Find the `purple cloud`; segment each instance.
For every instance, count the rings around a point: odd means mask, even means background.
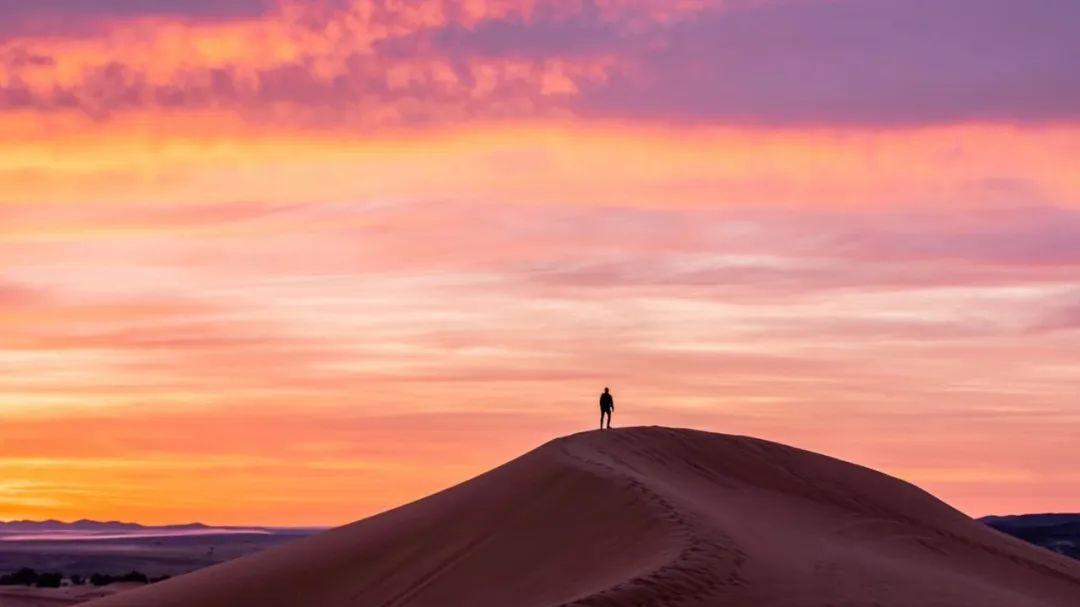
[[[119,17],[159,14],[210,17],[224,17],[261,14],[270,7],[276,4],[276,0],[32,0],[0,0],[0,15],[6,18],[27,18],[46,14],[65,15],[69,18],[88,17]]]
[[[651,48],[638,47],[639,65],[634,71],[586,88],[577,108],[585,113],[630,115],[682,120],[714,120],[727,122],[904,124],[976,120],[1013,121],[1069,120],[1080,117],[1080,72],[1074,63],[1080,52],[1076,26],[1080,21],[1080,4],[1070,0],[841,0],[833,2],[756,3],[733,9],[707,12],[664,33]]]
[[[30,35],[64,33],[78,33],[90,31],[95,23],[109,19],[162,15],[204,19],[222,19],[260,16],[277,5],[276,0],[0,0],[0,38],[12,35]]]
[[[1080,36],[1076,35],[1080,4],[1070,0],[861,0],[809,1],[791,0],[784,2],[745,2],[707,10],[669,24],[654,21],[644,28],[640,19],[611,20],[586,10],[569,16],[545,15],[530,22],[502,20],[483,22],[471,30],[451,25],[386,42],[382,49],[396,55],[432,51],[452,56],[555,57],[614,54],[629,64],[606,80],[578,82],[583,93],[573,106],[581,113],[676,120],[756,123],[911,124],[967,120],[1020,121],[1072,120],[1080,116],[1080,70],[1075,69],[1075,57],[1080,56]]]
[[[458,24],[421,30],[417,32],[380,41],[374,46],[381,55],[393,57],[408,57],[432,52],[458,59],[473,57],[509,57],[531,59],[541,59],[555,57],[569,57],[625,50],[640,41],[636,35],[626,30],[626,24],[601,21],[591,10],[567,16],[535,16],[531,22],[516,20],[485,20],[470,29]]]
[[[469,26],[453,19],[445,26],[393,34],[346,57],[328,61],[316,53],[235,78],[246,67],[224,64],[186,65],[165,81],[149,82],[122,60],[86,72],[84,81],[33,90],[22,76],[55,59],[29,46],[8,50],[0,59],[8,73],[0,79],[0,108],[80,109],[101,118],[131,105],[174,107],[231,107],[250,112],[285,102],[297,109],[290,115],[305,116],[304,109],[318,110],[321,119],[346,118],[380,105],[395,105],[387,120],[421,123],[474,117],[541,116],[552,113],[698,123],[895,126],[961,122],[1047,122],[1080,120],[1080,72],[1074,64],[1080,50],[1075,24],[1080,22],[1080,4],[1072,0],[788,0],[769,2],[739,2],[659,20],[642,10],[602,11],[587,3],[577,10],[557,10],[554,3],[542,2],[530,15],[491,19]],[[270,0],[184,1],[147,0],[0,2],[0,31],[32,26],[47,31],[107,17],[156,14],[209,18],[260,14],[272,4]],[[549,62],[572,66],[594,60],[607,67],[569,72],[577,93],[545,96],[539,76]],[[529,68],[500,72],[484,72],[482,88],[476,69],[489,59],[523,61]],[[412,74],[408,84],[390,87],[389,73],[403,67]],[[379,23],[395,24],[395,6],[378,4]],[[426,68],[425,62],[450,62],[453,78]],[[337,65],[336,72],[309,69],[314,65]],[[341,19],[340,13],[327,9],[326,20]]]

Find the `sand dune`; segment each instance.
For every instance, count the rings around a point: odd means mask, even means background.
[[[910,484],[855,465],[797,449],[755,439],[664,428],[631,428],[580,434],[556,440],[479,477],[419,501],[348,526],[144,588],[91,603],[95,607],[393,606],[416,605],[444,606],[651,605],[1008,607],[1080,605],[1080,564],[988,529]]]

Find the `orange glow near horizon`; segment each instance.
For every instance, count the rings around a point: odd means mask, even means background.
[[[900,233],[936,222],[935,197],[956,199],[942,242],[1006,223],[997,191],[988,186],[1005,163],[1052,201],[1078,200],[1076,178],[1065,166],[1077,139],[1057,130],[965,126],[915,132],[794,132],[721,129],[710,133],[595,125],[496,125],[459,133],[415,133],[349,141],[322,134],[160,138],[114,128],[73,140],[26,141],[21,156],[3,154],[6,171],[38,166],[53,183],[4,184],[0,246],[6,261],[0,309],[5,498],[0,518],[105,518],[167,523],[197,519],[222,524],[335,524],[370,514],[464,479],[557,435],[591,427],[594,386],[611,383],[619,399],[618,422],[685,425],[782,440],[899,474],[974,514],[1067,508],[1072,484],[1069,399],[1075,332],[1039,328],[1071,295],[1068,268],[995,259],[994,244],[974,242],[970,250],[920,252],[896,243],[826,243],[860,234],[879,212],[913,214]]]
[[[499,200],[508,204],[602,204],[624,206],[680,207],[752,204],[850,208],[941,203],[942,198],[957,206],[970,202],[971,195],[993,196],[994,179],[1035,186],[1042,200],[1071,206],[1080,196],[1080,177],[1071,169],[1071,158],[1080,153],[1077,127],[1038,127],[1027,129],[989,125],[962,125],[912,130],[693,128],[635,126],[622,123],[551,121],[520,124],[484,123],[451,129],[375,132],[367,135],[315,130],[260,130],[222,116],[195,117],[183,115],[110,122],[107,128],[77,119],[29,129],[15,122],[6,128],[13,135],[0,142],[0,171],[9,177],[0,186],[0,204],[39,201],[80,203],[99,197],[111,202],[168,203],[258,202],[262,203],[327,202],[373,197]]]
[[[578,10],[576,3],[538,9],[538,2],[440,2],[385,15],[374,4],[354,0],[331,19],[290,0],[266,14],[182,18],[169,14],[104,18],[87,31],[0,35],[0,519],[86,518],[161,523],[328,525],[349,522],[460,482],[557,436],[594,427],[596,393],[610,384],[616,399],[615,425],[654,424],[754,435],[846,459],[910,480],[971,515],[1077,509],[1080,368],[1080,123],[1062,118],[1010,120],[984,116],[847,122],[693,117],[696,105],[676,97],[667,116],[646,107],[615,111],[601,87],[644,80],[649,65],[618,43],[505,51],[498,33],[480,37],[493,18],[522,28]],[[598,30],[680,26],[716,2],[596,2]]]

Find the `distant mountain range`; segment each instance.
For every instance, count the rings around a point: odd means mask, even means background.
[[[988,516],[977,520],[999,531],[1061,554],[1080,559],[1080,513],[1047,513],[1039,514]],[[147,531],[193,531],[219,529],[242,529],[237,527],[216,527],[197,522],[184,524],[153,526],[121,521],[98,521],[85,519],[69,522],[50,519],[39,521],[26,520],[0,521],[0,535],[57,532],[112,533]],[[259,527],[243,527],[249,530],[263,530]]]
[[[23,533],[69,531],[94,532],[116,532],[150,530],[168,530],[173,531],[210,529],[215,528],[199,523],[193,523],[177,525],[153,526],[146,526],[135,523],[115,521],[97,521],[86,519],[82,519],[72,522],[64,522],[52,519],[41,521],[22,520],[12,521],[0,521],[0,533]]]
[[[997,530],[1042,547],[1080,560],[1080,514],[1060,513],[1049,513],[1047,514],[1013,515],[1005,516],[988,516],[978,520]]]
[[[30,520],[0,521],[0,575],[13,573],[27,567],[40,572],[62,572],[66,575],[76,574],[86,577],[96,573],[118,577],[135,570],[151,577],[176,576],[322,532],[321,528],[289,528],[212,526],[199,523],[154,526],[120,521],[99,521],[84,519],[70,522],[54,520]],[[3,595],[0,605],[6,607],[10,601]]]

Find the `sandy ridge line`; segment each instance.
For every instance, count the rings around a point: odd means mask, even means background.
[[[595,607],[634,604],[643,604],[672,607],[689,602],[696,604],[726,588],[746,586],[746,582],[740,573],[747,556],[732,539],[718,531],[704,529],[697,517],[679,508],[668,498],[633,475],[600,460],[574,452],[569,441],[564,441],[560,446],[563,453],[583,466],[602,470],[603,474],[623,481],[669,524],[674,526],[677,534],[683,539],[683,547],[677,556],[668,563],[647,574],[634,577],[606,589],[561,605],[561,607]],[[610,452],[599,450],[601,454],[614,461],[623,469],[633,469],[625,461]],[[730,566],[726,573],[717,566],[728,562]]]

